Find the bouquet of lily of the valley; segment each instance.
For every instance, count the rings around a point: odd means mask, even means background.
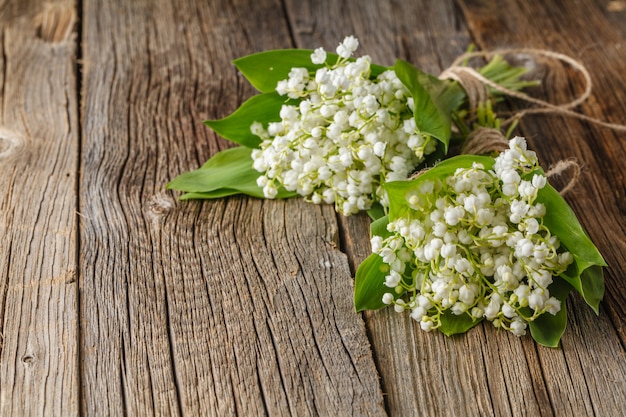
[[[565,296],[574,288],[596,312],[604,291],[602,269],[604,261],[561,196],[549,185],[533,151],[528,151],[522,138],[511,140],[510,148],[496,157],[465,155],[446,159],[450,143],[461,142],[481,127],[499,128],[491,107],[502,91],[517,91],[535,83],[521,79],[525,69],[511,66],[498,55],[476,71],[477,77],[498,88],[488,88],[477,107],[460,82],[428,75],[401,59],[389,68],[373,64],[368,56],[352,58],[359,41],[348,36],[332,55],[323,50],[282,50],[259,53],[235,60],[236,67],[260,92],[227,118],[205,122],[225,139],[242,145],[217,153],[199,169],[179,175],[167,187],[185,192],[180,199],[209,199],[241,194],[262,198],[285,198],[301,196],[308,202],[333,204],[344,216],[367,210],[372,218],[372,254],[359,266],[355,280],[355,306],[358,312],[392,305],[397,312],[408,311],[424,330],[439,329],[447,335],[464,332],[485,319],[520,336],[529,328],[534,340],[548,346],[557,346],[566,324]]]
[[[184,191],[181,199],[218,198],[235,194],[244,194],[264,198],[285,198],[300,195],[310,202],[334,204],[337,210],[346,215],[373,208],[375,218],[381,215],[380,205],[388,205],[383,183],[406,179],[413,171],[443,158],[452,139],[462,140],[467,132],[469,121],[476,115],[468,107],[467,94],[457,81],[442,80],[422,72],[407,62],[398,60],[391,69],[373,64],[368,56],[351,58],[359,43],[350,35],[339,45],[335,54],[328,53],[321,48],[314,50],[281,50],[258,53],[235,60],[235,65],[260,93],[252,97],[229,117],[205,123],[223,137],[242,146],[220,152],[199,169],[181,175],[169,184],[169,188]],[[534,83],[520,79],[525,72],[524,68],[512,67],[497,55],[478,72],[485,77],[509,89],[518,90]]]
[[[355,281],[355,305],[358,311],[393,305],[397,312],[409,311],[424,331],[439,329],[447,335],[465,332],[483,320],[491,321],[495,327],[506,329],[519,336],[524,335],[529,326],[532,337],[542,345],[557,347],[566,325],[565,299],[572,289],[576,290],[597,314],[604,291],[602,269],[603,259],[560,194],[550,186],[534,152],[528,150],[525,139],[517,137],[510,141],[509,148],[495,157],[463,155],[450,158],[410,180],[385,184],[390,204],[388,215],[372,223],[372,255],[359,266]]]

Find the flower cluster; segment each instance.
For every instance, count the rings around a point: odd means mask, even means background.
[[[292,68],[287,79],[279,82],[276,89],[279,94],[299,101],[298,105],[285,104],[280,111],[281,121],[270,123],[266,130],[261,123],[253,123],[251,131],[262,139],[261,147],[252,152],[254,170],[263,173],[257,181],[266,198],[274,198],[281,186],[290,191],[295,191],[313,203],[334,203],[337,210],[346,215],[370,208],[374,201],[386,205],[386,198],[381,186],[384,182],[405,179],[425,157],[436,149],[435,139],[417,132],[412,110],[413,101],[408,90],[391,70],[384,71],[375,78],[371,77],[370,58],[366,56],[350,59],[358,46],[358,40],[349,35],[337,48],[338,60],[334,65],[325,65],[312,74],[306,68]],[[310,57],[314,64],[325,64],[328,54],[321,48],[317,48]]]
[[[382,297],[385,304],[393,304],[397,312],[410,310],[412,318],[420,322],[421,328],[427,331],[440,327],[441,317],[449,311],[456,316],[467,314],[474,320],[487,319],[495,326],[509,330],[518,336],[524,334],[529,323],[545,312],[556,314],[561,308],[560,301],[550,295],[549,287],[555,276],[561,274],[574,259],[570,253],[559,249],[559,241],[542,223],[546,207],[537,200],[538,191],[546,185],[546,178],[538,168],[536,154],[527,149],[525,139],[517,137],[511,140],[508,149],[497,157],[492,170],[477,162],[470,168],[460,168],[446,178],[417,182],[418,187],[406,195],[408,212],[388,224],[389,237],[374,236],[371,247],[390,268],[384,283],[391,290]]]

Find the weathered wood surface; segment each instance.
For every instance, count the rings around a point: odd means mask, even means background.
[[[481,49],[528,47],[552,49],[578,58],[593,72],[594,94],[579,110],[588,115],[616,123],[626,123],[626,2],[582,0],[574,3],[510,1],[312,1],[87,0],[79,1],[8,0],[0,3],[0,95],[0,335],[0,415],[392,415],[621,415],[626,407],[626,241],[625,237],[626,135],[573,119],[550,116],[528,116],[519,127],[546,165],[573,156],[585,165],[581,181],[567,198],[609,263],[606,273],[607,294],[598,318],[575,296],[568,302],[569,322],[560,350],[540,347],[528,337],[518,338],[483,325],[458,338],[424,333],[409,318],[386,310],[358,315],[352,311],[351,278],[355,265],[369,253],[366,216],[338,217],[332,209],[293,201],[262,201],[238,196],[220,201],[180,203],[163,185],[180,172],[194,168],[228,144],[202,125],[202,120],[227,115],[254,92],[229,62],[236,57],[266,49],[323,46],[330,50],[347,34],[355,34],[373,61],[390,66],[396,57],[409,60],[428,72],[438,73],[473,42]],[[520,57],[546,80],[534,94],[560,103],[582,88],[580,78],[570,69]]]
[[[78,93],[75,68],[76,44],[73,28],[77,12],[70,3],[44,6],[31,1],[0,4],[0,57],[0,341],[0,416],[76,414],[79,410],[80,381],[79,370],[79,321],[77,282],[77,227],[76,223],[79,134],[78,109]]]

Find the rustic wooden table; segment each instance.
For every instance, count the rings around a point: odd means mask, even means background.
[[[236,57],[268,49],[323,46],[331,50],[346,34],[354,34],[374,61],[388,66],[401,57],[432,73],[439,73],[472,43],[481,49],[520,47],[545,48],[572,55],[591,69],[594,93],[578,111],[614,123],[626,123],[626,1],[526,1],[263,0],[247,1],[205,0],[5,0],[0,3],[0,415],[242,415],[536,416],[618,416],[626,411],[626,216],[626,135],[571,118],[538,115],[525,118],[518,130],[538,152],[544,166],[573,156],[584,165],[583,176],[567,198],[607,260],[605,297],[599,318],[576,296],[568,300],[569,322],[559,350],[540,347],[529,336],[518,338],[486,324],[456,338],[422,332],[410,318],[387,311],[355,315],[351,303],[354,266],[369,253],[366,215],[342,218],[331,207],[310,205],[298,200],[264,201],[240,197],[208,202],[181,202],[163,186],[177,174],[196,167],[229,144],[201,124],[204,119],[226,116],[254,92],[230,63]],[[545,83],[532,94],[561,103],[583,88],[581,78],[569,68],[526,60]]]

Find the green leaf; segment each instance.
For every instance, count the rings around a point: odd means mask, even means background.
[[[241,146],[239,147],[234,147],[223,150],[214,155],[202,165],[200,169],[206,170],[211,169],[219,168],[225,165],[235,164],[239,163],[244,166],[248,165],[245,161],[249,162],[250,167],[252,167],[252,156],[251,158],[252,149]]]
[[[392,292],[394,290],[384,285],[386,275],[389,271],[389,266],[383,262],[382,258],[377,254],[373,253],[360,264],[355,277],[354,298],[354,305],[357,312],[365,310],[376,310],[387,306],[382,302],[382,298],[385,293]]]
[[[543,314],[529,324],[531,335],[536,342],[544,346],[557,348],[567,325],[567,316],[566,299],[572,288],[567,282],[560,278],[556,277],[553,283],[549,286],[550,295],[561,301],[561,310],[555,315],[548,313]]]
[[[313,51],[296,49],[289,49],[285,50],[274,50],[257,53],[233,60],[233,62],[238,69],[255,88],[261,92],[273,92],[278,82],[288,78],[288,74],[292,68],[298,67],[313,70],[323,66],[312,64],[310,56]]]
[[[224,188],[210,192],[190,192],[182,194],[178,199],[182,201],[188,200],[205,199],[217,199],[239,194],[241,193],[237,190]]]
[[[419,189],[420,184],[426,181],[440,180],[453,174],[459,168],[470,168],[474,162],[482,163],[489,170],[494,164],[494,159],[489,157],[470,155],[459,155],[444,160],[435,166],[425,171],[414,179],[410,180],[389,182],[384,185],[390,201],[389,214],[389,219],[393,221],[405,215],[409,208],[406,198],[407,193],[414,190]]]
[[[393,234],[387,230],[387,226],[389,222],[388,216],[385,216],[378,219],[370,224],[370,236],[380,236],[384,238],[388,237]]]
[[[251,149],[246,147],[235,147],[217,153],[199,169],[181,174],[166,186],[167,188],[187,192],[180,199],[203,198],[220,198],[235,194],[244,194],[259,198],[264,198],[262,188],[257,185],[256,180],[261,174],[252,168]],[[295,192],[291,193],[284,190],[279,190],[278,198],[286,198],[296,196]]]
[[[242,104],[235,112],[223,119],[205,121],[204,123],[224,138],[249,148],[258,148],[261,142],[260,138],[252,133],[250,128],[254,121],[261,123],[265,126],[270,122],[280,121],[280,111],[282,106],[290,102],[276,93],[266,93],[253,96]]]
[[[564,199],[553,187],[548,184],[539,191],[537,200],[546,206],[546,214],[543,219],[544,224],[552,233],[558,237],[561,244],[574,256],[574,264],[562,276],[583,298],[590,307],[598,314],[599,304],[604,294],[604,280],[601,266],[607,266],[598,250],[582,227],[573,211]]]
[[[374,202],[371,207],[367,212],[367,213],[372,220],[376,220],[386,215],[384,207],[381,204]]]
[[[468,314],[455,315],[450,310],[446,310],[440,317],[441,326],[438,328],[447,336],[451,336],[455,334],[464,333],[480,323],[483,319],[474,319]]]
[[[190,192],[182,194],[179,198],[180,201],[199,199],[218,199],[234,195],[243,194],[259,198],[264,198],[263,196],[259,197],[250,192],[244,192],[241,190],[236,189],[222,188],[223,189],[216,190],[209,192]],[[295,192],[291,192],[286,190],[282,187],[280,187],[276,196],[275,199],[283,199],[296,197],[299,195]]]
[[[414,116],[417,128],[421,134],[426,134],[435,137],[444,144],[444,150],[447,151],[451,134],[451,122],[450,109],[443,109],[435,100],[437,94],[441,94],[445,81],[438,80],[434,77],[430,77],[407,62],[402,60],[397,60],[394,67],[397,76],[409,90],[414,100]],[[445,105],[449,105],[447,99]]]
[[[592,265],[583,271],[580,275],[582,286],[582,292],[586,301],[598,316],[599,314],[599,305],[603,298],[604,294],[604,280],[602,267],[597,265]]]
[[[292,68],[306,68],[312,73],[325,65],[321,64],[313,64],[310,57],[314,50],[302,49],[285,49],[283,50],[273,50],[253,54],[234,60],[233,62],[239,70],[254,87],[261,92],[273,92],[278,82],[287,79],[289,73]],[[373,78],[388,69],[378,65],[371,64],[370,69],[370,76]],[[335,64],[339,58],[337,54],[327,53],[326,65],[331,65]]]

